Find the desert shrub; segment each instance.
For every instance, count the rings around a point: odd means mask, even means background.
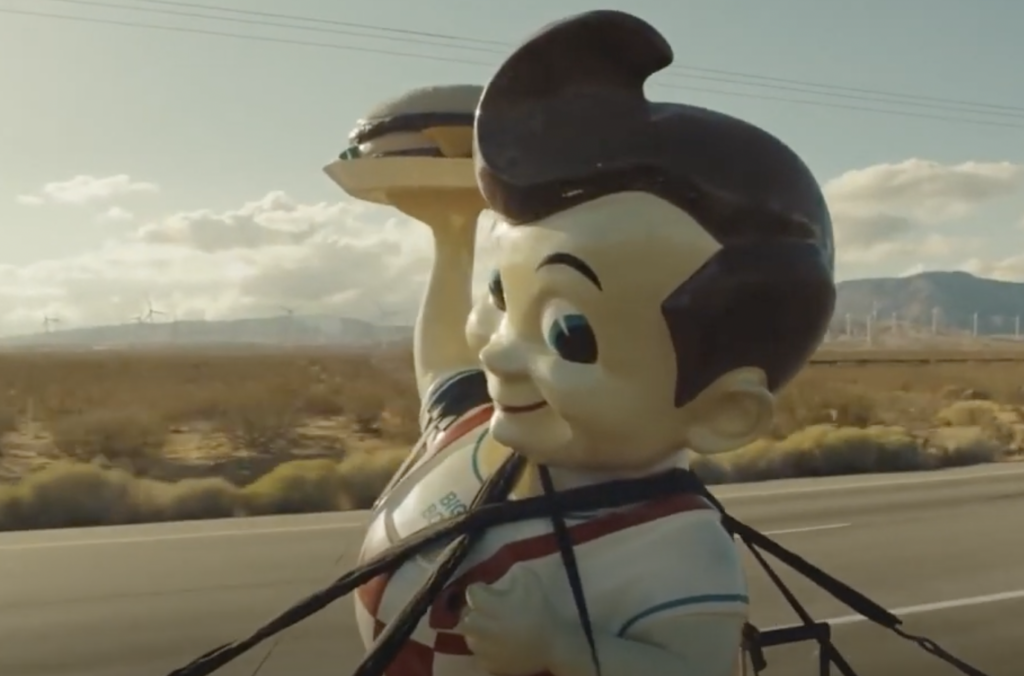
[[[102,524],[124,524],[138,520],[135,508],[139,480],[125,471],[114,469],[102,469],[88,464],[72,463],[60,463],[25,479],[15,487],[9,488],[0,495],[0,524],[3,530],[49,528],[78,527]]]
[[[1002,407],[998,404],[988,400],[960,400],[944,408],[936,416],[936,422],[941,425],[952,426],[983,426],[991,424],[997,419]]]
[[[873,426],[865,428],[838,427],[830,425],[817,425],[797,432],[782,440],[761,440],[735,452],[716,457],[715,461],[725,464],[733,481],[755,481],[789,478],[922,470],[995,461],[1005,450],[998,441],[981,436],[975,437],[976,443],[942,447],[931,447],[922,439],[899,427],[891,426]]]
[[[15,409],[11,407],[0,405],[0,435],[7,434],[16,430],[19,425],[21,417]]]
[[[292,401],[284,405],[258,391],[251,391],[244,393],[238,393],[233,399],[219,414],[215,422],[216,426],[236,448],[258,454],[276,454],[286,451],[295,444],[297,427],[302,420]]]
[[[1003,459],[1015,451],[1019,441],[1019,432],[999,420],[993,420],[984,425],[937,428],[926,440],[927,449],[937,466],[942,467],[966,466]]]
[[[243,489],[242,495],[249,514],[279,514],[342,510],[355,508],[354,502],[344,491],[344,482],[336,463],[325,459],[314,459],[284,463]]]
[[[22,418],[44,423],[60,456],[80,463],[61,462],[0,489],[0,529],[35,528],[304,512],[369,507],[418,438],[418,402],[408,350],[376,355],[312,349],[253,353],[148,352],[0,355],[0,433],[15,431]],[[780,394],[776,427],[770,437],[728,455],[693,459],[693,467],[708,483],[938,468],[994,461],[1023,448],[1024,364],[870,364],[856,367],[811,366]],[[176,442],[199,440],[177,457],[179,446],[164,443],[171,428]],[[332,459],[283,461],[308,454],[314,446]],[[193,478],[203,471],[214,476],[170,482],[138,477]],[[206,464],[185,465],[184,457]],[[9,443],[20,443],[18,435],[8,435]]]
[[[0,405],[0,454],[3,453],[7,445],[6,435],[10,434],[18,429],[20,421],[20,417],[17,412],[8,406]]]
[[[339,388],[323,383],[315,383],[303,394],[297,406],[298,410],[307,416],[322,417],[339,416],[345,413],[342,394]]]
[[[413,400],[410,406],[410,402],[399,402],[386,408],[382,413],[379,420],[379,428],[382,437],[400,443],[411,446],[419,440],[421,433],[419,418],[418,400]]]
[[[143,479],[139,488],[134,494],[137,507],[134,511],[148,521],[178,521],[237,517],[248,515],[241,500],[239,488],[220,477],[207,477],[188,479],[171,483]]]
[[[881,423],[878,399],[868,391],[844,384],[831,383],[827,386],[805,384],[797,381],[783,391],[777,400],[773,437],[784,438],[802,429],[819,424],[830,424],[846,427],[867,427]]]
[[[350,454],[338,464],[338,472],[341,477],[346,494],[350,496],[354,509],[366,509],[371,506],[409,453],[409,449],[403,448],[397,449],[382,449],[372,452]]]
[[[398,448],[376,452],[353,453],[340,463],[322,459],[286,462],[247,486],[239,487],[219,478],[191,479],[173,483],[138,478],[120,469],[106,469],[83,463],[58,463],[11,486],[0,487],[0,530],[19,530],[274,514],[319,512],[369,507],[408,453]],[[1006,452],[998,441],[986,437],[981,428],[964,428],[965,434],[930,445],[896,427],[843,428],[819,424],[780,441],[762,440],[738,451],[711,458],[693,458],[693,468],[708,484],[810,476],[902,471],[967,465],[993,461]]]
[[[48,421],[48,427],[54,446],[63,454],[69,458],[88,461],[101,457],[113,461],[143,461],[159,456],[166,440],[167,430],[162,420],[153,418],[148,412],[136,409],[114,410],[100,410],[68,415]]]

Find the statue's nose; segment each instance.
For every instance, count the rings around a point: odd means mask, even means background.
[[[500,334],[494,335],[485,347],[481,350],[480,359],[486,370],[501,378],[512,379],[525,376],[528,372],[528,364],[526,351],[521,343],[509,336]]]

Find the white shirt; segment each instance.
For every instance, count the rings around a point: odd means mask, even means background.
[[[567,517],[594,630],[627,637],[650,618],[667,614],[733,613],[746,617],[748,610],[747,588],[737,547],[721,526],[718,513],[697,497],[684,494],[625,508]],[[430,437],[424,451],[379,502],[362,548],[362,559],[376,554],[396,541],[443,517],[464,512],[484,483],[481,455],[491,441],[488,426],[491,408],[480,371],[460,372],[440,381],[426,394],[422,422]],[[549,597],[566,622],[578,623],[576,610],[549,519],[539,519],[494,527],[481,538],[388,670],[386,676],[488,676],[475,663],[461,636],[453,631],[461,613],[464,587],[472,583],[495,583],[515,566],[529,566],[545,581]],[[367,648],[427,579],[442,547],[406,563],[393,574],[377,578],[356,591],[356,613],[360,633]]]

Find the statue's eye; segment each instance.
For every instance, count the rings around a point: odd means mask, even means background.
[[[506,310],[504,290],[500,274],[496,269],[492,274],[491,278],[488,284],[488,289],[492,303],[494,304],[496,308],[503,312]]]
[[[585,316],[570,305],[562,301],[554,301],[547,307],[542,319],[542,329],[546,344],[563,359],[570,362],[584,364],[596,363],[598,356],[598,348],[596,334]]]

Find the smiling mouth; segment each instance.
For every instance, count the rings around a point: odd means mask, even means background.
[[[547,405],[547,402],[542,400],[534,403],[516,406],[496,404],[496,408],[501,412],[509,414],[531,412],[542,408]]]

